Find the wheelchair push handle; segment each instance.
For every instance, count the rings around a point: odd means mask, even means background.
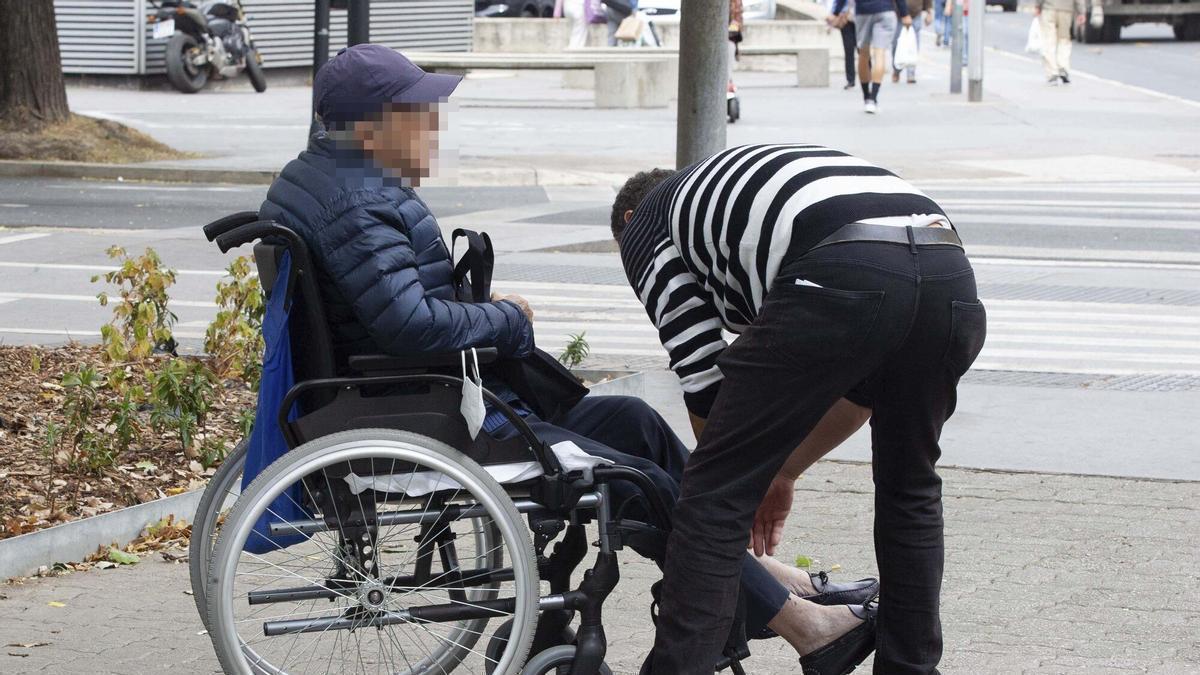
[[[248,243],[262,239],[269,236],[277,236],[287,240],[288,246],[293,252],[293,257],[300,250],[303,243],[295,232],[273,221],[263,220],[258,220],[235,227],[215,237],[215,242],[223,253]]]
[[[244,211],[225,216],[204,226],[203,231],[207,240],[211,242],[219,236],[238,227],[251,223],[258,220],[258,216],[257,212],[249,211]]]

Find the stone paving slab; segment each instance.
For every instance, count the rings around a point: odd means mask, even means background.
[[[1200,583],[1195,574],[1200,542],[1200,483],[1018,473],[946,470],[947,568],[943,598],[946,651],[942,670],[947,673],[1200,673]],[[219,668],[187,594],[187,566],[150,558],[133,568],[80,573],[0,587],[0,644],[50,642],[45,647],[7,647],[0,651],[0,673],[209,673]],[[824,461],[801,480],[781,557],[791,559],[800,554],[816,559],[819,566],[841,565],[838,577],[852,580],[875,570],[871,542],[872,487],[868,465]],[[616,673],[634,673],[652,640],[647,604],[648,588],[658,570],[630,553],[622,555],[622,584],[606,606],[611,665]],[[754,642],[747,672],[772,674],[797,673],[797,663],[783,642]]]

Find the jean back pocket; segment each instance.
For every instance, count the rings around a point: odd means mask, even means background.
[[[944,361],[956,377],[960,377],[967,372],[982,350],[986,337],[986,311],[981,301],[952,301],[951,331]]]

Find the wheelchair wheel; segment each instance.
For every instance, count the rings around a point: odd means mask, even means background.
[[[189,546],[189,573],[194,602],[207,629],[208,615],[206,597],[209,566],[222,513],[230,508],[240,491],[240,486],[248,444],[244,438],[226,457],[204,490],[193,521]]]
[[[210,635],[224,671],[230,673],[377,672],[442,675],[461,665],[468,672],[482,672],[488,657],[474,645],[491,637],[487,628],[510,618],[514,625],[502,653],[492,656],[496,673],[518,673],[532,642],[538,615],[538,574],[528,531],[510,498],[479,464],[443,443],[415,433],[377,428],[336,433],[303,445],[274,462],[243,492],[222,527],[211,562],[208,597]],[[301,506],[307,513],[281,518],[280,511]],[[292,536],[284,546],[270,537]],[[268,531],[264,515],[276,522]]]
[[[562,645],[545,650],[530,658],[525,667],[521,672],[522,675],[567,675],[571,670],[574,660],[576,648],[574,645]],[[612,675],[612,670],[603,662],[596,674],[601,675]]]

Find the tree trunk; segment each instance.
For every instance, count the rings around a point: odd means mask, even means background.
[[[0,0],[0,104],[0,127],[35,130],[47,124],[66,121],[70,115],[62,72],[53,0]]]

